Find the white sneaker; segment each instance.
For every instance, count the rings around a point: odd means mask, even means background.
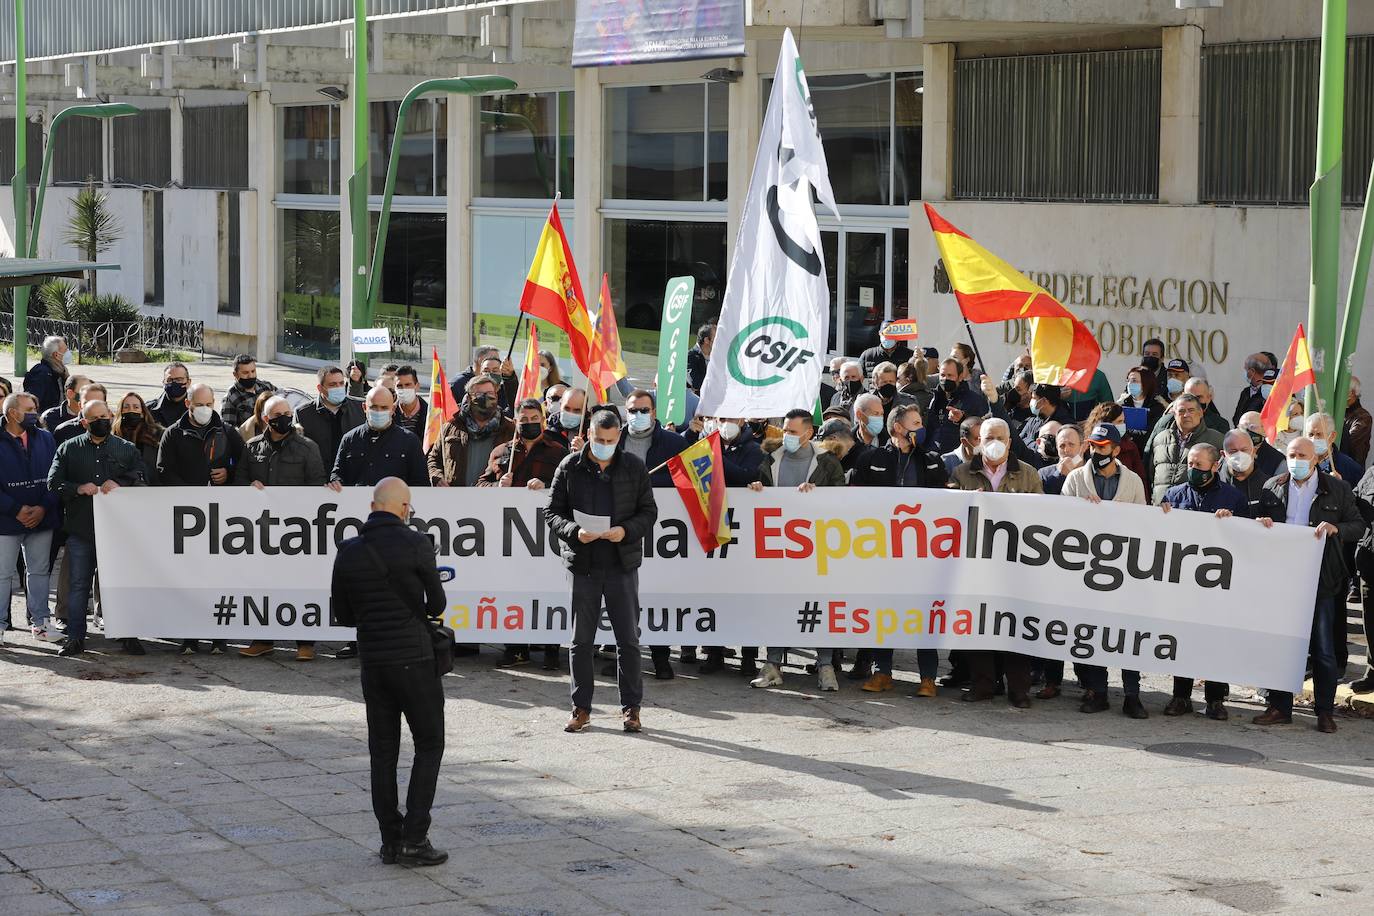
[[[760,675],[750,682],[750,686],[756,688],[763,688],[781,686],[784,680],[778,665],[766,662],[762,665]]]
[[[836,676],[834,666],[828,663],[818,665],[818,684],[820,690],[829,692],[838,691],[839,687]]]
[[[31,637],[36,640],[41,641],[48,641],[48,636],[47,631],[45,627],[37,626],[31,626],[30,629]]]

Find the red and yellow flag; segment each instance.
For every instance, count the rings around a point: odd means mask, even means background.
[[[1086,326],[1045,290],[1032,282],[1013,267],[984,248],[938,214],[934,208],[926,204],[925,209],[952,288],[965,318],[974,323],[1029,319],[1032,334],[1031,353],[1036,382],[1087,391],[1101,357],[1100,346]]]
[[[438,441],[442,424],[453,416],[457,410],[436,347],[432,355],[431,391],[430,403],[423,438],[423,449],[427,452],[432,445]]]
[[[589,373],[594,332],[580,281],[555,202],[551,210],[534,255],[519,305],[520,311],[548,322],[564,330],[570,340],[573,358],[584,375]]]
[[[516,397],[516,404],[527,398],[542,398],[542,386],[540,376],[540,356],[537,329],[533,322],[527,322],[527,348]]]
[[[1288,349],[1281,369],[1275,380],[1270,394],[1261,412],[1261,419],[1266,438],[1273,442],[1279,432],[1287,431],[1289,427],[1288,405],[1292,396],[1306,387],[1315,384],[1315,375],[1303,325],[1299,324]]]
[[[624,361],[606,274],[603,274],[599,300],[599,313],[595,324],[596,332],[592,347],[592,369],[587,373],[590,383],[596,390],[599,402],[606,403],[608,389],[629,373]]]
[[[676,489],[683,501],[701,546],[708,553],[731,541],[726,500],[726,484],[722,460],[719,432],[713,432],[708,436],[701,438],[666,463]]]

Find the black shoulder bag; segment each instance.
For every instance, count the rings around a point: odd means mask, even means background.
[[[425,615],[422,609],[411,608],[428,629],[433,649],[436,675],[441,677],[453,671],[454,663],[455,634],[453,630]],[[372,559],[381,569],[384,577],[389,575],[389,569],[375,549],[363,539],[361,543]]]

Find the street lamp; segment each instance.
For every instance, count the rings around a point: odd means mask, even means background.
[[[381,284],[381,274],[388,232],[390,215],[408,110],[417,99],[427,94],[443,93],[477,95],[493,92],[508,91],[517,88],[516,82],[506,77],[490,75],[459,78],[442,78],[423,81],[411,89],[401,101],[396,118],[397,127],[390,154],[368,284],[363,327],[370,327],[374,317]]]

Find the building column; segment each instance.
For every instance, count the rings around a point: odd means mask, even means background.
[[[446,367],[451,377],[470,362],[474,325],[473,228],[470,207],[474,191],[477,145],[475,134],[478,99],[472,95],[450,94],[447,98],[447,147],[446,172],[448,179],[446,206]]]
[[[928,201],[941,201],[953,198],[952,169],[955,83],[954,76],[955,47],[953,43],[925,44],[923,56],[922,133],[922,158],[921,191],[922,199]]]
[[[1170,204],[1197,204],[1199,199],[1200,109],[1200,58],[1203,30],[1193,24],[1162,29],[1161,95],[1160,112],[1159,202]]]
[[[575,206],[572,247],[590,309],[595,305],[600,285],[599,274],[608,269],[603,260],[603,224],[600,209],[604,195],[603,158],[606,154],[604,139],[604,97],[597,67],[574,69],[575,112],[574,141],[578,165],[575,170],[573,193]]]
[[[250,194],[243,195],[241,251],[248,255],[241,269],[244,312],[249,316],[246,331],[256,338],[256,358],[264,362],[276,357],[278,280],[278,225],[274,201],[277,178],[277,134],[274,111],[269,90],[248,92],[248,161]]]
[[[756,155],[763,115],[762,87],[759,69],[759,41],[751,40],[746,42],[746,56],[739,62],[743,75],[729,87],[728,144],[728,160],[730,164],[728,177],[727,266],[733,258],[735,243]]]
[[[181,187],[185,187],[184,126],[184,97],[172,97],[169,109],[170,174],[170,182]]]
[[[340,341],[339,348],[339,363],[342,367],[353,358],[351,335],[353,328],[352,277],[353,273],[352,252],[352,230],[350,212],[349,178],[355,170],[353,146],[354,132],[350,104],[347,100],[338,107],[339,115],[336,122],[340,127],[340,134],[338,172],[340,229],[339,234],[340,279],[339,324]],[[350,78],[349,89],[351,95],[354,88]]]

